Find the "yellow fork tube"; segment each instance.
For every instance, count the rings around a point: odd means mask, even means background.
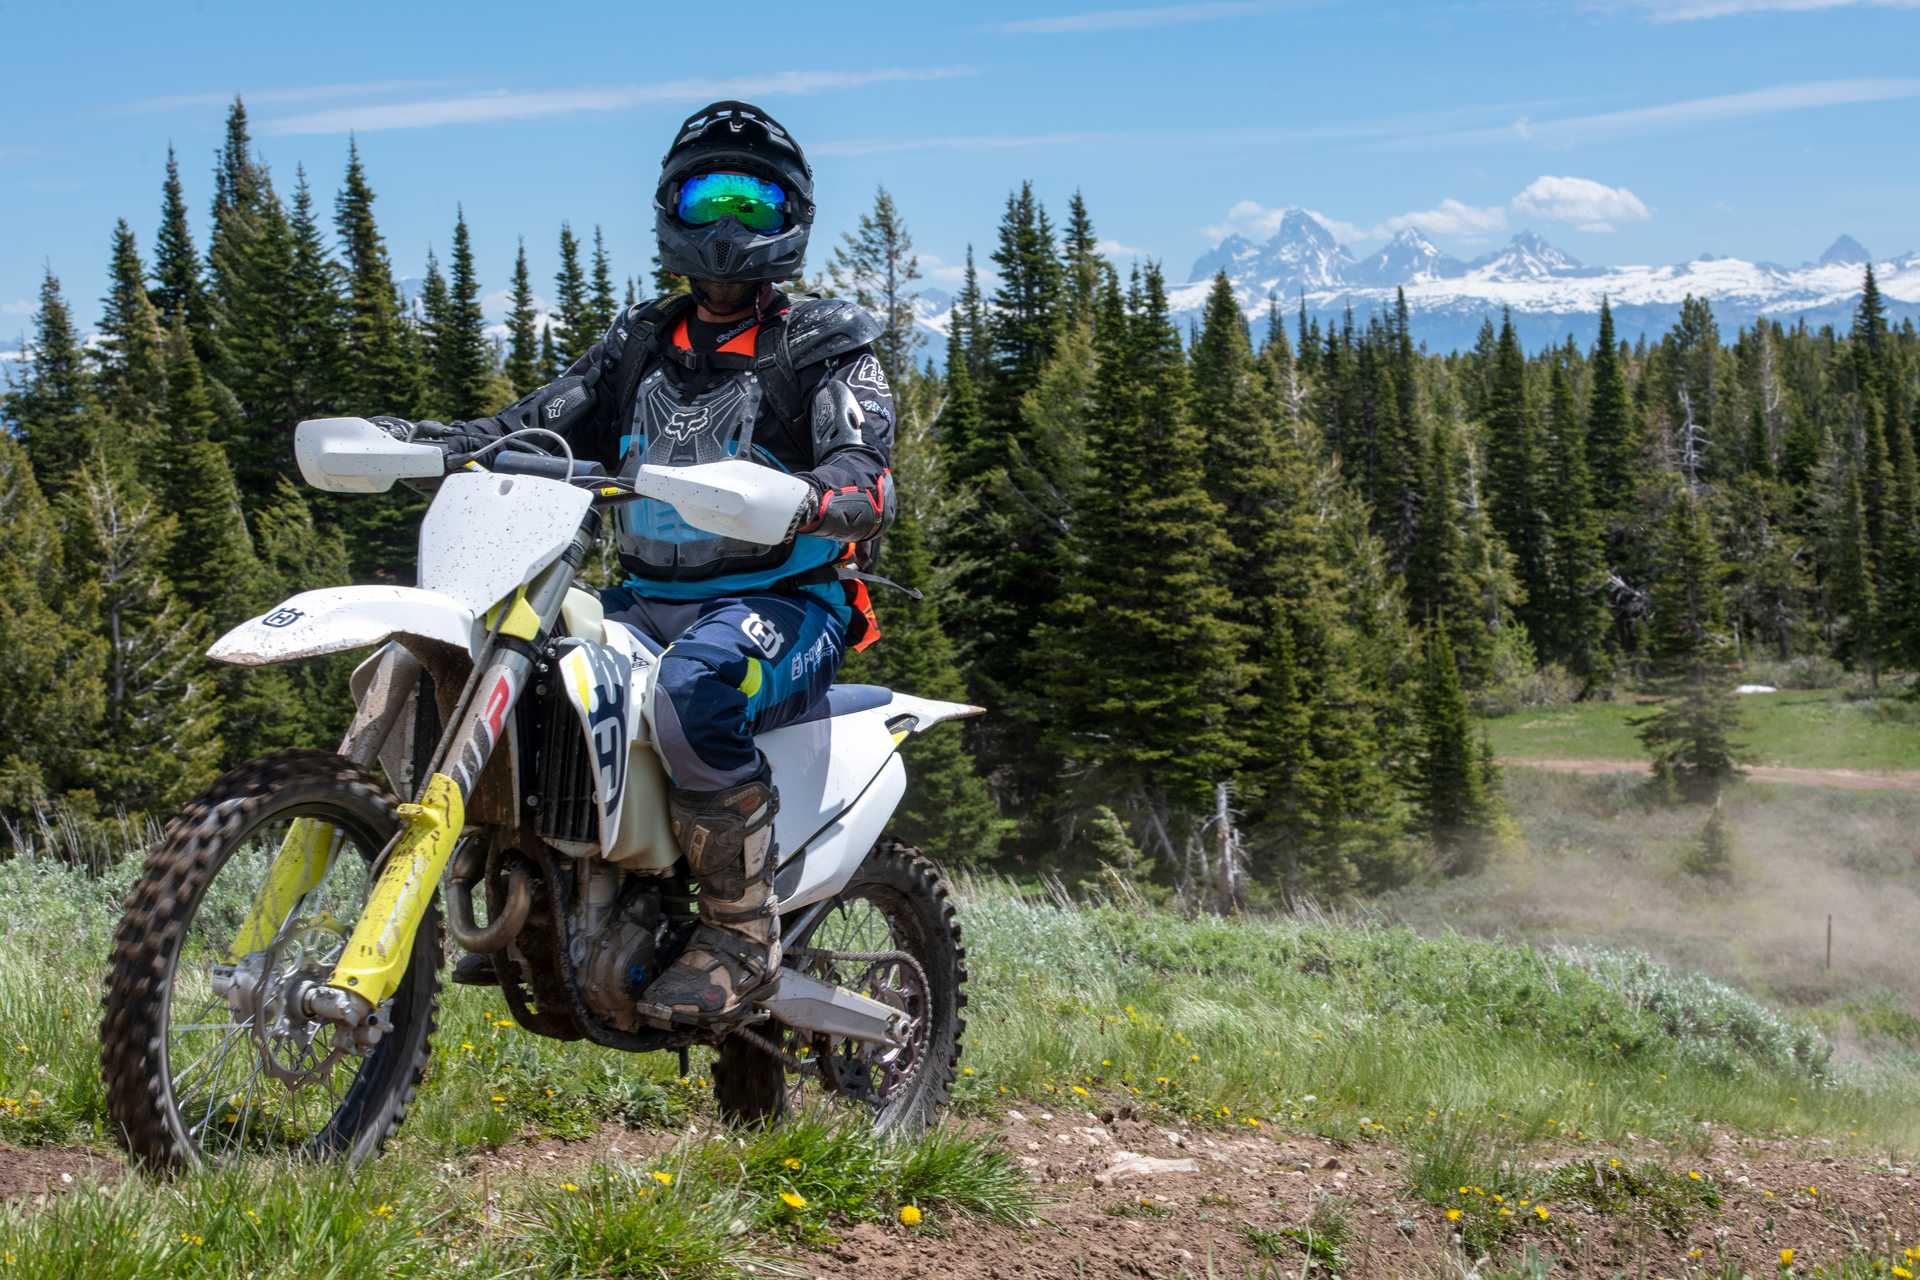
[[[398,811],[406,823],[327,985],[358,996],[376,1007],[395,993],[405,975],[417,931],[464,825],[464,799],[453,778],[438,772],[429,779],[419,804],[402,804]]]
[[[336,828],[315,818],[300,817],[293,819],[263,883],[228,950],[228,959],[236,963],[248,954],[267,948],[300,899],[320,884],[327,871],[342,834]]]

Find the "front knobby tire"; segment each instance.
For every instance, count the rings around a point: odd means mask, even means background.
[[[274,956],[299,954],[315,972],[327,968],[326,951],[355,921],[377,858],[398,828],[396,799],[373,775],[340,756],[318,751],[290,751],[260,758],[226,773],[170,823],[123,902],[103,1004],[102,1060],[110,1122],[137,1163],[160,1172],[226,1162],[246,1152],[273,1152],[356,1162],[374,1154],[404,1120],[426,1068],[437,1011],[442,943],[437,902],[418,929],[407,973],[391,1004],[392,1027],[366,1058],[348,1052],[291,1087],[287,1081],[331,1051],[331,1027],[277,1042],[257,1030],[266,1020],[234,1012],[208,993],[207,972],[233,937],[235,913],[251,902],[267,855],[295,817],[326,823],[343,835],[326,878],[276,925],[283,940],[300,930],[299,953],[280,941]]]
[[[720,1116],[732,1123],[770,1123],[783,1117],[803,1096],[797,1084],[823,1081],[828,1095],[869,1115],[876,1132],[918,1132],[929,1126],[948,1102],[957,1071],[965,1022],[966,952],[949,885],[937,865],[914,847],[884,836],[807,937],[789,941],[789,950],[903,951],[914,957],[925,975],[925,989],[903,993],[920,1030],[909,1062],[852,1041],[788,1034],[781,1044],[791,1051],[804,1045],[814,1062],[805,1075],[791,1080],[781,1063],[739,1036],[721,1043],[711,1069]],[[808,973],[858,990],[862,964],[807,962]],[[882,992],[864,989],[862,993],[887,998]]]

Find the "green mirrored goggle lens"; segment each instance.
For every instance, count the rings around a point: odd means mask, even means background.
[[[731,216],[750,230],[775,233],[785,227],[787,195],[779,184],[746,174],[722,172],[698,175],[681,184],[676,213],[682,222],[691,226],[705,225]]]

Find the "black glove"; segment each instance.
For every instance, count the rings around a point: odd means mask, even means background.
[[[433,444],[448,453],[472,453],[494,442],[492,436],[467,430],[463,424],[444,424],[430,420],[410,422],[390,417],[379,417],[370,420],[401,439],[416,443]]]

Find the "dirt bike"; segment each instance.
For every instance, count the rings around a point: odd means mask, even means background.
[[[720,1112],[734,1121],[778,1116],[810,1081],[886,1129],[924,1126],[949,1097],[963,1032],[965,953],[948,885],[933,862],[884,833],[907,782],[898,747],[907,737],[980,709],[860,685],[834,686],[810,716],[758,736],[779,792],[776,887],[786,962],[743,1019],[694,1029],[647,1026],[636,1013],[638,993],[680,953],[698,920],[697,888],[667,824],[667,784],[650,725],[657,648],[635,629],[605,619],[596,596],[574,585],[610,510],[645,497],[668,503],[693,528],[770,546],[784,542],[804,481],[740,459],[679,468],[644,467],[622,479],[574,461],[560,436],[530,428],[469,456],[399,437],[361,418],[301,422],[295,456],[306,482],[334,493],[381,493],[400,480],[435,493],[420,528],[417,586],[348,586],[304,592],[225,634],[208,652],[216,660],[256,666],[374,646],[350,680],[356,711],[336,753],[300,749],[266,756],[228,772],[173,819],[127,896],[110,963],[102,1035],[109,1116],[130,1153],[152,1168],[218,1163],[246,1151],[279,1151],[358,1161],[374,1153],[405,1119],[429,1059],[440,991],[443,927],[467,952],[490,957],[507,1011],[526,1032],[641,1053],[713,1045],[712,1079]],[[564,456],[506,445],[556,440]]]

